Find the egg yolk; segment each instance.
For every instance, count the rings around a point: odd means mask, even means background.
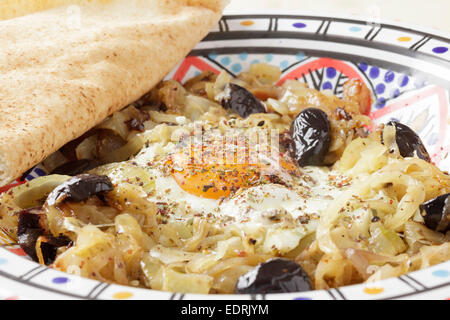
[[[212,199],[218,199],[226,197],[240,189],[250,187],[262,182],[262,180],[271,181],[278,180],[273,170],[269,170],[269,165],[264,163],[248,164],[237,163],[236,159],[231,163],[221,164],[218,158],[210,155],[207,160],[200,163],[193,163],[189,161],[187,151],[181,151],[172,155],[168,163],[172,177],[183,190],[189,193],[200,197]],[[291,161],[280,158],[278,169],[290,175],[299,173],[298,167]]]

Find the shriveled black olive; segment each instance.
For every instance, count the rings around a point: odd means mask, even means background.
[[[330,123],[327,114],[322,110],[315,108],[308,108],[299,113],[291,125],[291,135],[292,139],[291,146],[291,154],[301,167],[305,166],[314,165],[318,166],[323,165],[324,159],[329,149],[331,141]]]
[[[62,175],[75,176],[84,173],[97,167],[101,164],[98,160],[83,159],[81,160],[77,160],[66,163],[58,167],[51,172],[51,174],[57,174]]]
[[[44,212],[41,207],[37,207],[33,208],[29,208],[18,213],[18,235],[23,234],[29,229],[35,229],[44,230],[43,233],[46,229],[46,216]]]
[[[396,130],[396,142],[400,153],[402,157],[414,157],[416,152],[419,158],[429,162],[431,161],[429,154],[426,149],[422,141],[418,135],[409,127],[394,120],[387,123],[386,125],[390,126],[394,126]]]
[[[42,231],[39,229],[26,229],[26,231],[22,233],[18,234],[18,243],[24,252],[31,258],[35,261],[39,261],[36,253],[36,243],[38,239],[42,234]]]
[[[63,235],[56,237],[45,235],[44,234],[40,247],[44,261],[45,265],[49,265],[55,261],[57,254],[57,252],[58,248],[63,247],[69,246],[72,242],[69,238]]]
[[[221,101],[222,106],[226,109],[230,109],[238,113],[241,117],[245,118],[252,114],[257,113],[266,113],[266,110],[264,106],[254,95],[244,88],[238,85],[232,83],[228,83],[225,88],[226,95]]]
[[[80,202],[86,200],[92,196],[105,193],[113,190],[113,184],[107,176],[102,176],[90,174],[83,174],[74,177],[68,180],[53,190],[48,197],[46,203],[50,206],[66,201]]]
[[[36,250],[36,244],[39,238],[41,237],[40,249],[45,263],[47,265],[51,264],[56,259],[57,249],[60,247],[69,245],[72,241],[63,235],[56,237],[49,235],[49,232],[46,227],[46,217],[44,211],[40,208],[32,208],[20,212],[18,218],[18,242],[20,246],[28,256],[30,256],[34,261],[39,262],[38,256]]]
[[[308,276],[300,265],[291,260],[279,258],[273,258],[259,265],[249,272],[238,279],[235,289],[236,293],[246,294],[269,293],[283,293],[307,291],[312,290],[311,282]]]
[[[437,197],[424,203],[420,206],[424,219],[425,225],[429,228],[436,231],[444,233],[448,232],[450,229],[450,193],[448,193]]]

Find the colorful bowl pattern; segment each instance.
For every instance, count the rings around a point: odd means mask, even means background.
[[[347,18],[291,15],[252,14],[225,16],[211,33],[167,77],[183,81],[205,70],[217,72],[224,70],[234,76],[254,63],[265,62],[280,66],[283,75],[280,82],[296,78],[319,90],[332,90],[337,96],[341,95],[343,83],[350,78],[360,78],[371,90],[375,102],[369,114],[377,124],[396,119],[410,126],[420,135],[436,164],[444,170],[450,170],[450,160],[448,156],[450,149],[449,95],[450,81],[450,38],[400,25],[364,21]],[[323,299],[329,300],[362,299],[450,299],[450,261],[433,267],[403,276],[374,283],[357,285],[327,290],[275,295],[240,295],[210,296],[187,294],[177,294],[108,284],[59,272],[32,262],[4,231],[0,229],[0,299],[11,300],[38,297],[42,299],[210,299],[287,299],[300,300]],[[9,186],[0,188],[0,193],[6,191],[12,187],[46,174],[42,167],[37,166]]]

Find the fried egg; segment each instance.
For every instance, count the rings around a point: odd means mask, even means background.
[[[224,138],[219,134],[208,137],[208,143],[200,144],[186,136],[184,141],[169,144],[154,143],[143,149],[134,160],[139,165],[146,168],[155,179],[155,192],[148,199],[169,208],[168,221],[187,221],[195,216],[205,217],[219,228],[225,226],[233,225],[251,240],[260,252],[273,254],[286,253],[296,248],[302,238],[315,231],[321,213],[333,199],[337,198],[342,191],[329,177],[338,175],[327,168],[313,167],[299,168],[287,154],[280,154],[278,150],[268,150],[254,162],[251,161],[252,152],[249,144],[237,142],[222,150]],[[236,152],[240,148],[245,151],[240,160]],[[202,151],[200,159],[196,159],[195,148]]]

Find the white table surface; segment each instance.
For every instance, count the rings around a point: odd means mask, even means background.
[[[231,0],[227,8],[228,12],[233,11],[233,12],[245,10],[286,10],[305,11],[323,14],[330,13],[352,15],[373,19],[386,19],[390,21],[398,21],[444,31],[450,33],[450,0]]]

